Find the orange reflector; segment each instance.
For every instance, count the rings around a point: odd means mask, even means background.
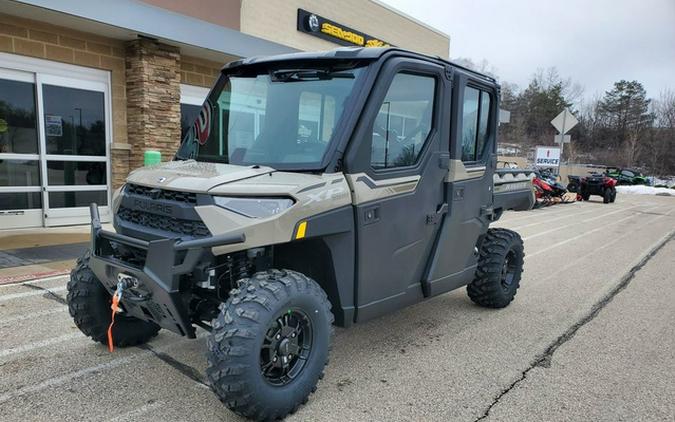
[[[307,222],[306,221],[302,221],[298,226],[296,233],[295,239],[301,239],[305,237],[306,232]]]

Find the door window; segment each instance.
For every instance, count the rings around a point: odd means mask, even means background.
[[[28,82],[0,79],[0,153],[31,154],[38,154],[38,147],[37,119],[35,108],[35,84]]]
[[[489,128],[491,104],[491,97],[489,93],[472,87],[465,87],[463,103],[461,157],[462,161],[475,161],[480,159],[489,137]]]
[[[417,161],[431,131],[436,82],[434,77],[403,73],[399,73],[394,78],[391,84],[373,125],[371,147],[371,166],[375,169],[393,168],[414,165]]]
[[[101,156],[106,156],[106,145],[104,97],[103,92],[43,84],[43,95],[45,119],[46,154]]]

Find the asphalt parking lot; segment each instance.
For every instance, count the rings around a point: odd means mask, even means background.
[[[463,288],[348,330],[338,329],[327,374],[308,403],[289,419],[294,421],[345,420],[462,420],[673,420],[675,416],[675,275],[675,197],[621,195],[613,205],[592,202],[566,204],[520,213],[507,213],[498,225],[518,230],[525,239],[526,265],[518,296],[510,307],[495,312],[472,305]],[[53,420],[150,420],[219,421],[240,420],[221,405],[205,383],[204,331],[196,342],[163,331],[145,348],[118,349],[111,355],[103,345],[92,343],[75,328],[65,307],[65,277],[0,287],[0,421]]]

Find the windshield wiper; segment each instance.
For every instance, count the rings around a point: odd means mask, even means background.
[[[352,79],[355,77],[353,73],[341,71],[339,72],[335,72],[327,70],[307,69],[287,69],[285,70],[278,70],[270,72],[271,80],[274,82],[286,82],[305,81],[328,80],[336,78]]]

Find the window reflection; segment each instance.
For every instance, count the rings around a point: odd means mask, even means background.
[[[0,79],[0,153],[21,153],[34,154],[38,153],[38,143],[35,107],[35,87],[32,83]]]
[[[476,141],[478,117],[479,90],[466,86],[464,96],[462,132],[462,161],[472,161],[476,159]]]
[[[104,156],[106,152],[105,143],[105,128],[104,95],[100,92],[48,85],[43,85],[43,96],[45,117],[46,153],[52,154]]]
[[[42,200],[40,192],[23,192],[21,193],[0,193],[0,210],[4,211],[28,209],[38,209],[42,208]]]
[[[400,73],[394,77],[374,123],[371,145],[371,164],[374,169],[400,167],[414,165],[419,157],[432,127],[432,116],[434,103],[435,81],[433,77]]]
[[[53,161],[49,160],[47,164],[48,178],[49,185],[105,185],[107,180],[106,173],[106,163],[102,162],[85,162],[63,161]]]
[[[37,160],[8,160],[0,159],[0,186],[39,186],[40,184],[39,168]]]
[[[73,192],[49,192],[49,208],[83,207],[86,207],[95,202],[98,206],[107,205],[107,191],[75,191]]]

